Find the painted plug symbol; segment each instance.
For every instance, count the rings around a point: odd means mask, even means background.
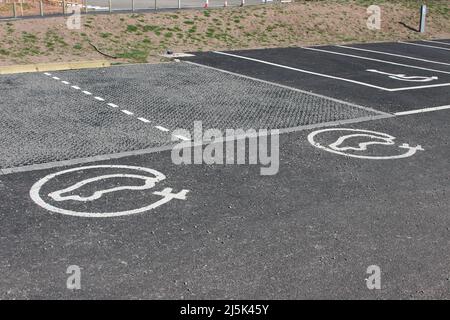
[[[423,151],[424,151],[424,150],[421,145],[417,145],[416,147],[411,147],[409,144],[405,143],[399,146],[399,148],[402,148],[411,150],[420,151],[418,150]]]

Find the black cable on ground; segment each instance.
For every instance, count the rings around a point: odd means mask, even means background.
[[[113,59],[117,59],[119,57],[112,56],[108,54],[104,53],[98,49],[95,45],[90,42],[88,42],[97,52],[105,56]]]

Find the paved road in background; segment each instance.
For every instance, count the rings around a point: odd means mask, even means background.
[[[97,10],[109,10],[109,0],[88,0],[87,4],[89,8]],[[113,10],[131,10],[132,6],[132,1],[122,0],[112,0],[112,3],[111,3]],[[136,10],[143,9],[155,9],[155,0],[134,0],[134,6]],[[178,8],[179,3],[178,0],[156,0],[156,8]],[[197,7],[197,8],[205,6],[205,0],[181,0],[180,4],[182,8]],[[224,0],[209,0],[208,7],[220,7],[224,6]],[[241,5],[241,0],[230,0],[226,2],[228,6],[237,6]],[[261,0],[248,0],[244,2],[247,5],[252,5],[261,4],[265,2]]]
[[[158,10],[171,10],[181,8],[181,9],[198,8],[205,8],[205,0],[181,0],[180,2],[177,0],[134,0],[134,9],[137,13],[145,11]],[[87,0],[87,8],[89,13],[107,13],[109,10],[109,0]],[[131,12],[133,8],[133,0],[111,0],[111,11],[118,11]],[[207,7],[210,8],[225,7],[225,1],[223,0],[209,0]],[[62,16],[63,12],[56,12],[52,10],[51,14],[44,3],[44,10],[45,16]],[[22,17],[19,12],[19,18],[35,18],[40,17],[38,12],[31,13],[26,11]],[[227,0],[226,6],[231,7],[241,6],[241,0]],[[244,5],[258,5],[267,3],[261,0],[246,0]],[[1,19],[14,19],[12,10],[9,12],[2,12],[0,18]],[[81,4],[81,0],[76,2]],[[39,12],[39,7],[35,9]],[[266,2],[271,3],[273,1],[268,1]]]

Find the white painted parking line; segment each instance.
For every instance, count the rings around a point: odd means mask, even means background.
[[[51,76],[51,73],[45,72],[44,75],[49,76]]]
[[[167,132],[170,130],[166,128],[161,126],[155,126],[156,129],[157,127],[157,129],[162,131]]]
[[[189,141],[192,140],[188,138],[180,135],[174,135],[175,138],[185,141]]]
[[[69,85],[70,83],[66,81],[60,81],[64,84]]]
[[[107,105],[114,108],[118,108],[118,106],[117,105],[112,103],[108,103]]]
[[[409,87],[393,89],[386,90],[388,91],[391,92],[405,91],[412,90],[426,89],[433,88],[446,87],[450,86],[450,83],[442,83],[438,84],[430,84],[425,86]]]
[[[81,91],[85,94],[88,95],[92,95],[92,93],[88,91]]]
[[[450,48],[444,48],[436,46],[425,45],[423,44],[413,43],[400,41],[397,43],[402,43],[402,44],[418,46],[425,47],[433,48],[443,50],[450,51]]]
[[[447,63],[430,60],[424,59],[408,56],[381,51],[365,49],[347,46],[336,45],[336,47],[360,51],[374,53],[392,56],[399,57],[407,59],[415,60],[430,63],[443,65],[450,66],[450,63]]]
[[[128,115],[133,115],[134,113],[124,109],[120,111],[122,111],[122,112]]]
[[[217,51],[213,51],[213,53],[247,60],[265,64],[282,68],[294,71],[310,74],[323,77],[342,81],[356,84],[377,89],[390,92],[404,91],[411,90],[415,90],[429,88],[446,86],[450,86],[450,83],[437,84],[433,85],[420,86],[410,87],[397,88],[391,89],[374,85],[359,81],[329,75],[296,68],[278,64],[266,61],[248,57],[238,55],[234,54]]]
[[[55,76],[51,77],[56,80],[60,80],[60,78]]]
[[[450,105],[446,105],[446,106],[433,107],[420,109],[405,111],[393,113],[397,116],[414,114],[420,113],[424,113],[428,112],[437,111],[441,110],[450,109]]]
[[[137,119],[145,123],[149,123],[151,121],[145,118],[139,117],[138,117]]]
[[[98,96],[95,97],[93,98],[99,101],[104,101],[106,100],[100,97],[96,97]]]
[[[290,90],[301,93],[320,98],[325,99],[356,108],[385,115],[392,115],[389,113],[383,112],[375,109],[359,105],[342,100],[312,92],[310,91],[303,90],[296,88],[273,82],[260,79],[221,69],[189,61],[183,61],[186,63],[197,66],[203,68],[214,70],[223,73],[262,83],[267,84],[281,88]]]
[[[72,89],[80,90],[80,87],[74,85],[70,87],[74,88]]]
[[[51,212],[80,217],[88,217],[99,218],[125,216],[149,211],[175,199],[181,200],[185,200],[189,190],[183,189],[177,193],[173,193],[173,188],[166,188],[152,192],[147,190],[153,189],[158,184],[166,179],[166,176],[160,172],[149,168],[124,165],[95,165],[68,169],[55,173],[50,174],[37,181],[31,188],[29,193],[32,200],[41,207]],[[130,192],[130,191],[145,192],[150,192],[146,199],[149,203],[144,204],[136,203],[136,207],[123,211],[103,212],[99,212],[97,207],[91,204],[111,193]],[[47,197],[41,198],[41,190],[44,185],[52,184],[56,180],[62,180],[69,187],[51,192]],[[112,187],[108,184],[108,180],[117,178],[133,179],[145,182],[139,186],[133,185],[124,185]],[[80,195],[79,188],[94,183],[98,184],[98,188],[93,194],[88,196]],[[69,175],[75,172],[86,172],[87,170],[92,177],[86,177],[80,181],[75,180]],[[113,199],[108,198],[108,202],[116,200],[121,201],[121,197],[114,196]],[[75,202],[82,203],[84,211],[78,211],[79,207]],[[68,205],[60,204],[65,201],[70,201],[72,208]],[[160,197],[157,202],[152,199],[153,195]],[[131,173],[124,173],[124,169]],[[119,203],[112,207],[117,208]],[[106,171],[107,174],[101,173]]]
[[[348,54],[337,52],[326,50],[314,48],[302,47],[302,49],[316,51],[321,52],[338,55],[344,56],[348,56],[354,58],[372,61],[388,64],[400,66],[405,67],[422,70],[435,72],[447,74],[450,74],[450,72],[446,71],[439,70],[427,68],[416,66],[405,64],[398,63],[390,61],[371,58],[355,55]]]
[[[450,86],[450,83],[445,83],[441,84],[429,85],[420,86],[408,87],[392,89],[387,90],[387,91],[392,92],[404,91],[413,90],[423,89],[430,88],[442,87],[446,86]]]
[[[445,45],[450,46],[450,43],[442,42],[433,40],[431,41],[427,40],[423,40],[421,41],[432,43],[436,43]]]

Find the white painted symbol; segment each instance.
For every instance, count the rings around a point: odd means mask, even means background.
[[[163,180],[165,177],[160,174],[155,178],[146,176],[129,174],[112,174],[110,175],[106,175],[100,176],[93,178],[87,179],[77,183],[74,185],[64,189],[52,192],[49,195],[53,200],[58,201],[65,201],[69,200],[80,201],[84,202],[96,200],[102,197],[104,194],[124,190],[144,190],[153,188],[156,182]],[[64,196],[64,194],[69,193],[93,182],[104,180],[111,179],[114,178],[129,178],[140,179],[144,181],[144,185],[138,186],[126,186],[116,187],[108,189],[96,191],[90,196],[86,197],[82,197],[78,195],[70,195]]]
[[[406,143],[399,145],[398,148],[402,150],[405,149],[406,151],[399,154],[384,156],[375,156],[348,152],[351,151],[362,152],[367,151],[367,147],[371,145],[382,145],[391,146],[395,145],[395,137],[387,134],[374,131],[346,128],[330,128],[316,131],[313,132],[308,135],[308,141],[314,146],[320,149],[333,153],[350,157],[365,159],[382,160],[406,158],[412,156],[418,151],[425,151],[420,145],[413,147]],[[347,131],[356,133],[342,135],[332,143],[325,146],[315,141],[316,136],[326,132],[332,132],[334,131],[338,132]],[[358,140],[363,139],[367,141],[357,143],[357,145],[351,146],[352,141]]]
[[[100,213],[101,212],[81,212],[57,207],[43,200],[40,193],[43,186],[56,177],[61,177],[66,174],[82,171],[97,169],[109,169],[113,170],[122,169],[137,171],[143,174],[127,174],[121,173],[102,175],[80,181],[68,187],[48,193],[48,197],[56,202],[75,201],[86,203],[95,201],[107,194],[130,190],[138,191],[152,189],[156,183],[163,181],[167,178],[161,173],[152,169],[140,167],[121,165],[95,165],[69,169],[48,175],[37,182],[33,185],[30,191],[30,196],[33,201],[40,206],[50,211],[57,213],[74,216],[85,217],[112,217],[130,215],[145,212],[160,206],[174,199],[186,200],[186,196],[189,191],[184,189],[177,193],[172,193],[172,188],[166,188],[161,191],[154,191],[153,195],[161,196],[162,199],[139,208],[124,211]],[[135,179],[145,182],[140,185],[128,185],[97,190],[86,196],[72,193],[79,191],[85,186],[98,182],[103,183],[109,179],[118,179],[116,178]]]
[[[436,76],[427,77],[425,76],[408,76],[404,74],[393,74],[381,71],[374,69],[367,69],[366,71],[380,74],[389,76],[389,78],[402,81],[413,82],[428,82],[440,79]]]

